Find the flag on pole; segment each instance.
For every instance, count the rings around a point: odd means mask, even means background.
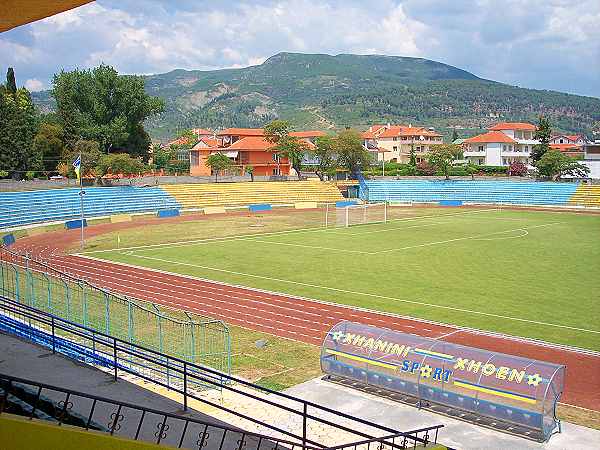
[[[78,180],[80,179],[81,158],[81,155],[79,155],[76,160],[72,164]]]

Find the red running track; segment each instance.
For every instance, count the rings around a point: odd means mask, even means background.
[[[100,261],[82,257],[56,254],[55,249],[66,241],[52,240],[53,232],[21,240],[19,247],[26,243],[28,249],[41,256],[53,256],[49,260],[55,267],[121,294],[221,319],[228,323],[315,345],[320,345],[326,333],[333,325],[342,320],[349,320],[439,339],[455,343],[567,365],[565,387],[562,402],[577,406],[600,411],[600,354],[579,352],[557,346],[446,325],[383,313],[268,292],[122,264]],[[60,232],[62,240],[68,234],[76,238],[73,233]]]

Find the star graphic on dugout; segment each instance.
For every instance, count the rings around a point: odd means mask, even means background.
[[[333,341],[337,342],[341,340],[344,336],[344,333],[341,331],[336,331],[331,334]]]
[[[538,386],[542,379],[539,374],[535,373],[537,374],[529,375],[527,377],[527,384],[530,385],[534,386]]]
[[[421,369],[421,376],[425,378],[429,378],[430,377],[432,372],[432,368],[428,365],[424,365]]]

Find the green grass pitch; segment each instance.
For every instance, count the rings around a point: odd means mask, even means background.
[[[91,256],[226,282],[373,309],[592,349],[600,351],[600,216],[558,212],[406,208],[388,208],[389,222],[340,228],[290,230],[294,225],[278,218],[242,216],[185,223],[170,227],[156,226],[121,233],[122,241],[131,249],[105,250],[114,246],[115,236],[107,235],[92,241],[90,246]],[[165,243],[184,239],[197,241],[185,243]]]

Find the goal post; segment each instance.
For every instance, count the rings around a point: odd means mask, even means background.
[[[325,227],[348,227],[356,225],[379,223],[387,223],[387,203],[383,202],[382,203],[362,204],[344,206],[344,207],[327,206],[325,213]]]

